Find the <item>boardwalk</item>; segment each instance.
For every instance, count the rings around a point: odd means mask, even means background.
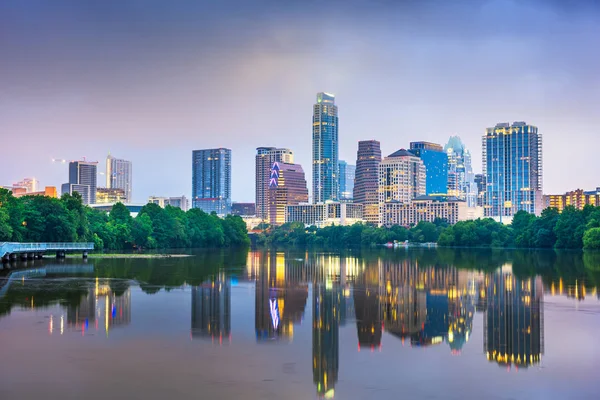
[[[84,257],[87,257],[87,252],[93,250],[94,250],[94,243],[26,243],[0,242],[0,257],[4,263],[13,260],[14,260],[18,257],[23,258],[41,258],[46,252],[56,252],[57,257],[64,257],[67,252],[82,252]]]

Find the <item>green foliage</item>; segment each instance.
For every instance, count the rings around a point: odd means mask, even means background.
[[[585,233],[583,239],[583,244],[585,249],[600,249],[600,228],[589,228]]]
[[[583,235],[585,231],[585,219],[583,211],[578,210],[572,206],[567,206],[560,215],[554,229],[557,240],[555,246],[556,248],[575,249],[581,249],[583,246]]]
[[[513,231],[508,227],[491,219],[477,219],[477,220],[457,222],[455,225],[444,228],[439,235],[438,244],[442,246],[473,247],[507,247],[513,244]]]
[[[95,243],[96,249],[106,249],[115,250],[137,248],[170,248],[242,246],[250,244],[244,220],[237,216],[228,216],[222,219],[214,214],[207,214],[196,208],[186,212],[178,208],[167,206],[164,210],[155,204],[147,204],[135,219],[122,203],[115,204],[109,214],[83,205],[80,194],[64,194],[60,200],[42,196],[27,196],[15,199],[10,192],[0,188],[0,241],[57,242],[90,241]]]

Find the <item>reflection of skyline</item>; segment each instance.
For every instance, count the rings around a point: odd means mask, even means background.
[[[198,286],[193,286],[191,292],[191,336],[193,339],[198,338],[210,338],[214,339],[218,338],[220,344],[225,336],[229,340],[231,332],[231,281],[223,274],[219,274],[215,279]]]
[[[313,356],[313,380],[317,388],[317,392],[320,397],[333,398],[335,391],[335,385],[338,381],[339,365],[339,331],[340,305],[344,297],[340,287],[328,280],[325,284],[320,283],[313,285],[313,336],[312,344]]]
[[[517,279],[506,267],[492,275],[487,291],[487,309],[484,318],[484,349],[487,359],[502,365],[525,367],[539,363],[544,352],[543,319],[542,299],[543,295],[542,283],[540,278]]]

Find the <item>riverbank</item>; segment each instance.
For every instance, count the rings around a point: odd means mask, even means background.
[[[89,259],[150,259],[173,258],[178,258],[193,257],[193,255],[187,254],[151,254],[147,253],[141,254],[133,253],[127,254],[95,253],[87,255]],[[65,258],[82,258],[81,254],[68,254]],[[44,258],[55,258],[50,255],[48,255]]]

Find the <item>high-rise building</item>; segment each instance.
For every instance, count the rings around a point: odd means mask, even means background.
[[[354,203],[363,204],[363,209],[364,219],[371,224],[379,224],[379,199],[378,195],[379,169],[379,165],[382,159],[381,154],[380,143],[375,140],[369,140],[367,141],[359,141],[358,146],[353,199]]]
[[[340,191],[338,199],[346,201],[354,199],[353,198],[354,185],[356,166],[354,165],[347,164],[347,162],[340,159],[338,163],[339,167],[339,183]]]
[[[474,182],[476,186],[477,195],[476,204],[477,207],[484,207],[485,203],[485,197],[487,188],[486,179],[484,174],[476,174],[474,178]]]
[[[132,202],[132,162],[130,161],[115,158],[109,154],[106,160],[106,188],[111,189],[121,189],[125,192],[124,202]]]
[[[97,162],[81,161],[73,161],[69,163],[69,182],[62,185],[62,194],[78,192],[82,197],[83,204],[89,205],[96,203],[97,177]]]
[[[422,159],[416,156],[412,153],[404,149],[400,149],[387,157],[379,164],[379,224],[384,225],[385,221],[382,220],[383,212],[385,203],[396,202],[408,204],[417,197],[425,195],[426,189],[426,170]]]
[[[271,168],[275,162],[294,164],[294,157],[293,153],[290,149],[270,147],[258,147],[255,159],[255,192],[256,217],[266,220],[269,218],[269,200],[268,196]]]
[[[520,209],[539,216],[543,208],[542,199],[542,135],[538,133],[538,128],[523,122],[514,122],[513,124],[501,123],[492,128],[488,128],[482,139],[482,154],[484,174],[486,178],[487,186],[485,209],[485,217],[510,220]]]
[[[230,213],[231,209],[231,150],[224,148],[219,148],[215,149],[206,149],[193,151],[192,164],[192,207],[199,208],[208,213],[214,212],[219,215],[225,215]]]
[[[339,185],[338,158],[338,109],[335,103],[335,99],[334,95],[326,93],[317,93],[317,102],[313,108],[313,157],[313,189],[312,193],[314,203],[318,203],[338,199]]]
[[[281,163],[275,162],[272,166],[270,179],[268,196],[269,202],[269,223],[272,225],[281,225],[285,223],[287,205],[295,205],[308,202],[308,190],[304,172],[302,166],[298,164]]]
[[[447,190],[449,196],[453,196],[466,201],[468,207],[475,207],[477,204],[477,188],[474,180],[475,176],[472,167],[472,159],[471,154],[458,136],[451,136],[443,151],[447,152],[448,164],[448,177]]]
[[[426,195],[447,194],[448,174],[448,158],[446,153],[441,145],[435,143],[425,142],[410,142],[410,152],[420,158],[425,166],[427,178],[426,179]]]

